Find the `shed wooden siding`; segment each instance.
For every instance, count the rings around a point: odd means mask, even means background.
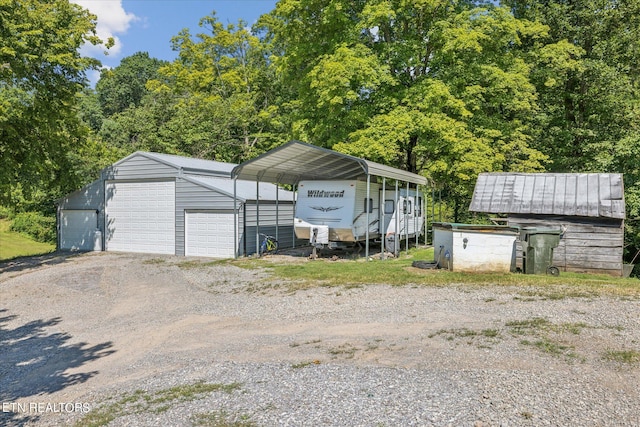
[[[185,210],[205,210],[228,211],[233,214],[234,205],[233,197],[215,191],[183,179],[177,179],[176,184],[176,255],[185,255]],[[243,213],[241,212],[239,218],[239,233],[243,226]],[[237,201],[237,208],[242,209],[242,203]]]
[[[510,226],[533,227],[560,229],[566,227],[566,231],[560,240],[559,246],[554,250],[554,265],[563,271],[574,272],[602,273],[617,276],[622,276],[624,229],[622,220],[599,218],[582,218],[563,216],[518,216],[510,215],[507,222]],[[518,260],[521,260],[522,250],[521,245],[518,243]]]
[[[103,179],[112,180],[130,180],[159,179],[173,178],[177,177],[179,173],[178,169],[153,159],[147,157],[141,154],[135,154],[105,169],[103,173]]]
[[[492,213],[517,214],[539,214],[588,217],[600,217],[624,219],[625,212],[622,175],[613,173],[566,174],[556,173],[523,174],[517,173],[484,173],[479,175],[470,207],[470,211]]]

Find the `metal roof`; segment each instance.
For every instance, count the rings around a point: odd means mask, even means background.
[[[232,176],[240,179],[295,184],[301,180],[359,179],[370,175],[423,185],[427,184],[427,179],[419,175],[320,147],[298,141],[291,141],[285,144],[237,166],[232,170]]]
[[[151,152],[138,151],[116,163],[116,164],[126,160],[136,155],[141,155],[158,161],[165,164],[187,171],[198,171],[229,176],[236,164],[181,156]]]
[[[233,180],[228,178],[203,176],[184,175],[183,178],[187,180],[227,195],[233,199],[234,193]],[[290,191],[280,188],[273,184],[265,182],[259,182],[259,191],[260,201],[276,201],[276,188],[277,190],[277,199],[280,201],[293,201],[294,193]],[[236,180],[236,196],[243,201],[252,200],[256,200],[257,196],[256,191],[256,181]]]
[[[492,213],[519,214],[536,214],[593,217],[601,217],[625,219],[625,206],[622,174],[614,173],[481,173],[478,177],[469,211]]]

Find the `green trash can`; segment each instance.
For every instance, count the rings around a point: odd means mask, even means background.
[[[526,274],[546,274],[559,275],[559,269],[553,266],[553,250],[559,245],[561,230],[528,227],[522,229],[520,238],[522,243],[523,257],[523,272]]]

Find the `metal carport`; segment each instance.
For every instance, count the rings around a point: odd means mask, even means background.
[[[236,179],[255,180],[257,186],[262,181],[281,184],[289,184],[295,186],[302,180],[359,179],[365,178],[367,182],[367,199],[369,195],[369,186],[372,176],[383,178],[382,192],[384,196],[386,178],[395,180],[396,192],[400,181],[405,182],[408,190],[410,183],[418,186],[427,184],[427,179],[419,175],[324,148],[294,140],[234,167],[231,174],[234,182],[234,200]],[[369,252],[369,232],[367,228],[366,235],[366,247],[365,254],[368,260]],[[259,225],[256,232],[259,242]],[[384,254],[384,238],[381,248]],[[367,211],[367,223],[370,215]]]

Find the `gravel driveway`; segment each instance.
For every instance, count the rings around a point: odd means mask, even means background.
[[[52,259],[42,265],[0,265],[0,425],[61,425],[103,414],[112,426],[187,426],[192,425],[285,426],[640,426],[640,303],[637,299],[588,296],[573,292],[551,294],[543,289],[518,287],[453,285],[442,287],[369,285],[356,288],[319,287],[292,293],[279,286],[265,272],[226,265],[200,266],[181,257],[96,253]]]

